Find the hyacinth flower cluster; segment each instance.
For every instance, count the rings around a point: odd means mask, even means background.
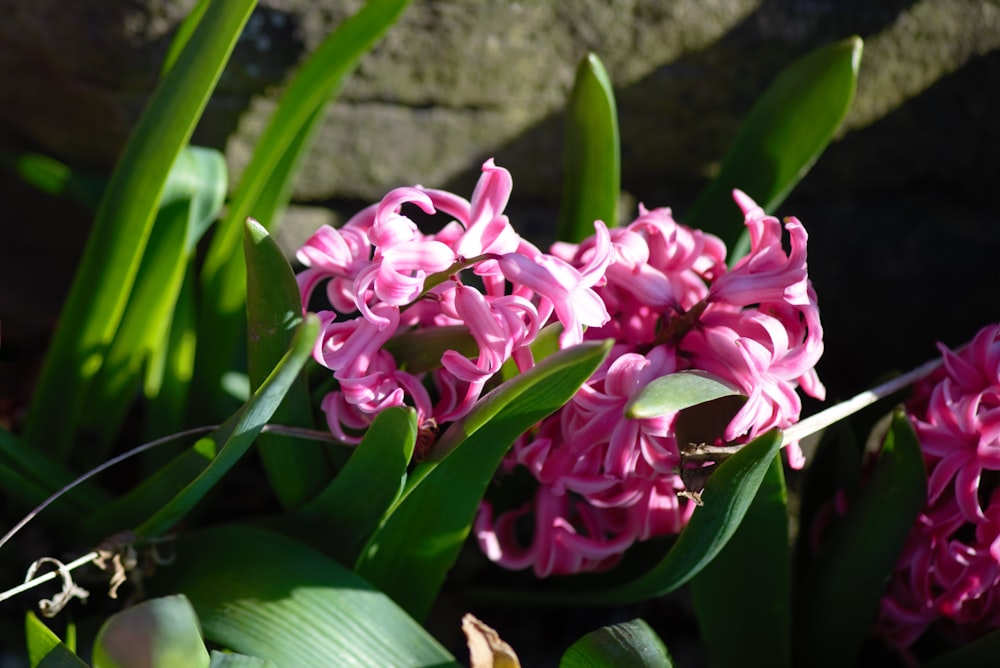
[[[305,305],[323,284],[331,309],[318,312],[323,326],[313,357],[332,371],[338,386],[321,403],[331,431],[344,441],[355,441],[382,409],[407,404],[416,410],[422,435],[466,415],[508,359],[522,372],[535,363],[530,346],[544,326],[558,325],[561,349],[586,340],[614,340],[611,354],[568,404],[517,440],[504,464],[505,472],[525,468],[536,481],[534,496],[518,507],[497,511],[484,501],[473,529],[486,556],[511,569],[532,568],[539,577],[607,568],[634,542],[681,531],[694,508],[680,477],[681,447],[675,433],[676,413],[641,419],[626,418],[624,405],[654,378],[682,370],[700,369],[737,388],[747,399],[718,436],[717,443],[742,443],[775,427],[783,428],[797,421],[802,406],[796,389],[820,399],[825,393],[814,369],[823,347],[817,300],[806,271],[806,231],[794,217],[783,226],[740,191],[733,193],[750,234],[750,253],[727,269],[725,245],[715,236],[677,224],[668,208],[643,209],[632,223],[614,230],[595,220],[595,235],[578,244],[557,243],[546,254],[516,234],[504,212],[513,185],[510,174],[489,160],[469,201],[447,192],[419,187],[396,189],[338,229],[322,227],[297,254],[307,269],[298,276]],[[408,338],[417,332],[465,333],[475,343],[470,349],[449,348],[427,370],[399,363]],[[402,210],[404,204],[452,218],[438,232],[426,235]],[[793,443],[787,451],[792,466],[802,465],[801,451]]]
[[[944,360],[941,366],[918,384],[906,409],[923,451],[928,477],[927,501],[911,532],[882,601],[875,633],[903,651],[932,626],[961,643],[1000,627],[1000,489],[997,484],[1000,467],[1000,323],[982,329],[971,342],[957,353],[939,345]]]

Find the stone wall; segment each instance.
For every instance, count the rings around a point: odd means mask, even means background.
[[[494,156],[515,175],[514,211],[539,228],[552,218],[560,181],[561,110],[577,61],[588,51],[599,53],[616,84],[623,144],[623,186],[633,199],[683,212],[712,171],[753,100],[785,64],[820,44],[858,33],[866,43],[857,99],[840,135],[780,213],[800,216],[812,234],[811,265],[828,328],[828,375],[835,393],[854,391],[888,368],[913,364],[933,355],[935,337],[957,344],[1000,313],[995,256],[1000,245],[996,215],[987,200],[998,182],[1000,135],[1000,3],[983,0],[572,0],[415,0],[398,25],[362,63],[329,113],[295,191],[299,204],[323,204],[336,215],[346,214],[397,185],[417,182],[468,191],[484,158]],[[151,89],[174,28],[193,0],[0,0],[0,146],[43,151],[77,166],[109,169]],[[224,148],[234,174],[239,174],[291,68],[360,3],[353,1],[262,0],[195,136],[198,143]],[[53,227],[66,230],[62,238],[80,238],[87,218],[75,209],[43,213],[51,204],[26,193],[3,176],[14,217],[41,221],[37,237],[9,247],[0,263],[1,280],[27,268],[15,261],[50,247]],[[48,287],[53,310],[68,278],[68,272]],[[78,244],[69,243],[58,266],[71,267]],[[22,304],[5,289],[0,307]],[[287,244],[304,231],[287,228]]]

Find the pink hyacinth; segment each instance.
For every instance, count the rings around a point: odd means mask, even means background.
[[[1000,466],[1000,323],[982,329],[968,346],[956,353],[940,345],[944,364],[917,386],[906,408],[921,444],[928,473],[928,500],[908,539],[884,597],[876,626],[876,634],[900,649],[906,649],[932,625],[961,643],[1000,627],[1000,491],[995,482]]]
[[[629,419],[623,414],[627,402],[653,379],[683,369],[705,370],[740,388],[749,399],[718,436],[720,443],[742,443],[774,427],[785,428],[798,420],[801,405],[796,388],[820,399],[825,392],[813,369],[822,352],[822,334],[815,294],[806,276],[806,233],[794,218],[785,224],[791,240],[791,253],[783,251],[781,223],[765,214],[746,196],[736,191],[735,198],[744,211],[751,236],[751,253],[727,272],[724,245],[715,237],[676,223],[669,209],[640,209],[639,217],[628,226],[610,231],[612,261],[604,267],[604,279],[590,282],[611,318],[582,332],[585,339],[612,338],[617,342],[607,360],[567,405],[517,442],[506,462],[507,470],[523,466],[539,483],[533,499],[520,508],[497,514],[485,504],[474,527],[481,547],[490,558],[508,568],[532,568],[537,576],[608,568],[635,542],[679,532],[693,511],[695,502],[677,494],[685,489],[678,472],[681,445],[674,434],[675,412],[650,419]],[[557,244],[552,253],[574,266],[589,268],[605,253],[601,227],[596,236],[577,245]],[[794,466],[802,466],[801,452],[790,446],[789,458]]]
[[[516,441],[504,464],[506,472],[520,466],[535,478],[536,488],[521,507],[497,513],[485,502],[474,528],[480,544],[488,557],[509,568],[531,568],[540,576],[608,568],[635,542],[680,532],[695,508],[679,474],[682,447],[675,434],[676,413],[641,419],[625,418],[625,406],[655,378],[682,370],[701,369],[742,390],[748,401],[717,434],[717,443],[743,443],[771,428],[787,427],[799,418],[798,388],[817,398],[824,392],[813,368],[823,349],[817,299],[806,275],[806,230],[791,218],[783,226],[740,192],[733,193],[750,230],[751,252],[728,271],[725,246],[718,238],[675,222],[668,208],[641,208],[631,224],[612,230],[595,220],[595,235],[579,244],[557,244],[546,254],[517,235],[504,212],[512,189],[511,174],[488,159],[470,201],[449,192],[421,187],[397,188],[335,230],[325,226],[308,240],[297,256],[307,267],[298,277],[305,306],[323,285],[331,308],[320,312],[322,329],[314,351],[315,360],[332,371],[336,385],[321,402],[331,432],[346,442],[356,442],[380,410],[404,404],[415,408],[422,433],[430,434],[467,414],[508,361],[523,373],[535,364],[531,344],[546,325],[560,324],[560,348],[587,340],[614,339],[611,354],[568,403]],[[428,333],[465,344],[439,351],[429,365],[425,352],[412,359],[406,349],[425,346]],[[435,234],[424,233],[406,213],[415,206],[425,214],[451,217]],[[802,456],[790,446],[789,461],[800,466]],[[788,232],[790,252],[783,250],[782,235]]]

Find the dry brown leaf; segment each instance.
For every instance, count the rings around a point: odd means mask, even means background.
[[[470,613],[466,613],[462,619],[462,630],[466,636],[470,654],[471,668],[520,668],[520,664],[516,654],[509,644],[502,640],[496,631]]]

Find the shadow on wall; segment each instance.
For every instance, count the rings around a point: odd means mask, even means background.
[[[832,398],[848,396],[872,384],[882,373],[908,369],[936,356],[935,341],[957,347],[984,325],[1000,318],[1000,278],[995,259],[1000,248],[1000,228],[990,195],[1000,180],[1000,128],[993,119],[1000,111],[1000,50],[970,61],[872,124],[846,134],[831,146],[777,214],[799,216],[810,232],[810,273],[820,295],[827,350],[818,368]],[[635,84],[617,90],[623,149],[623,190],[649,206],[672,206],[679,219],[708,178],[703,165],[721,157],[737,131],[740,117],[775,74],[809,47],[791,53],[785,40],[760,41],[760,23],[768,20],[773,2],[768,2],[709,48],[664,65]],[[531,238],[547,241],[554,229],[559,192],[562,116],[549,117],[492,154],[516,176],[511,212],[517,221],[527,220]],[[852,34],[874,36],[894,22],[895,14],[865,10],[866,4],[857,1],[857,25],[816,23],[799,44],[820,44]],[[759,78],[750,79],[745,72],[714,69],[713,64],[736,53],[753,62]],[[469,193],[479,173],[475,166],[445,185],[459,193]],[[527,163],[536,175],[544,164],[547,178],[535,183],[517,182],[518,166]],[[709,71],[718,80],[709,87],[698,84]],[[913,3],[894,4],[897,15]],[[803,12],[820,3],[800,3]],[[643,140],[656,133],[658,144]]]

